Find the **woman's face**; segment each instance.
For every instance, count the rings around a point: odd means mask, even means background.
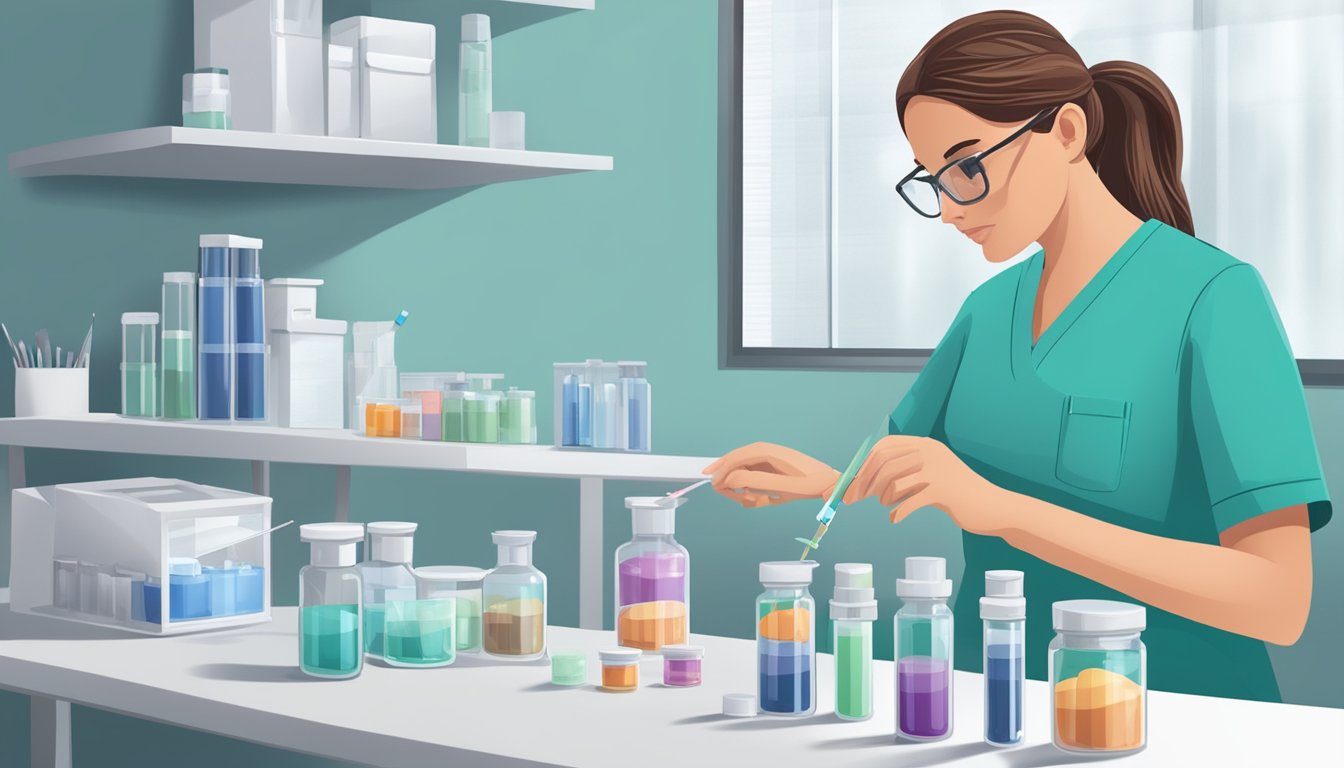
[[[982,160],[990,191],[983,199],[968,205],[959,204],[941,192],[941,218],[980,246],[987,261],[998,263],[1014,257],[1038,239],[1059,212],[1066,194],[1071,154],[1057,136],[1062,123],[1058,118],[1049,134],[1030,131]],[[932,176],[951,162],[988,150],[1028,122],[993,123],[943,99],[917,95],[907,103],[904,118],[905,132],[915,154],[915,160]]]

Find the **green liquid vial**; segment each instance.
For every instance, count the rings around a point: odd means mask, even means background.
[[[197,279],[194,272],[164,272],[162,295],[162,325],[160,358],[162,366],[162,416],[167,419],[194,419],[196,415],[197,395],[196,391],[194,333],[196,318]]]
[[[311,563],[300,571],[300,598],[299,665],[302,672],[311,676],[330,679],[351,678],[361,674],[364,657],[362,603],[363,579],[355,566],[356,546],[363,538],[364,525],[345,523],[317,523],[301,525],[300,538],[311,546]]]
[[[230,121],[227,113],[220,111],[208,111],[204,112],[183,113],[183,126],[190,128],[231,129]]]
[[[834,627],[832,635],[836,674],[836,688],[835,711],[838,718],[845,720],[867,720],[873,716],[873,643],[872,626],[877,617],[877,604],[874,595],[872,565],[859,563],[842,563],[835,566],[835,591],[829,605],[830,617]]]

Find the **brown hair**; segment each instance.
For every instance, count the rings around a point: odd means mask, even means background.
[[[1182,143],[1177,102],[1160,78],[1146,67],[1127,61],[1105,61],[1088,68],[1075,50],[1052,25],[1029,13],[1002,10],[973,14],[951,23],[931,38],[908,66],[897,85],[896,105],[903,128],[905,107],[913,96],[922,95],[944,99],[986,120],[1008,123],[1028,120],[1042,110],[1072,102],[1080,107],[1087,117],[1086,156],[1108,190],[1128,210],[1141,219],[1153,218],[1193,235],[1193,220],[1180,176]],[[1034,130],[1049,131],[1053,120],[1047,120]]]

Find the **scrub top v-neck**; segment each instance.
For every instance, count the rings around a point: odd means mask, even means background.
[[[1216,545],[1222,532],[1258,515],[1306,503],[1312,531],[1327,523],[1331,510],[1296,363],[1266,288],[1254,268],[1205,243],[1157,221],[1149,219],[1122,246],[1033,343],[1033,316],[1044,258],[1042,252],[1003,271],[972,292],[908,394],[890,415],[891,433],[932,436],[946,443],[969,467],[996,485],[1123,527],[1160,536]],[[1220,630],[1148,606],[1147,648],[1150,685],[1155,689],[1264,700],[1280,699],[1264,642]],[[963,533],[965,569],[955,602],[957,666],[979,669],[981,645],[978,605],[985,569],[1020,569],[1026,573],[1028,676],[1046,678],[1046,648],[1052,635],[1050,603],[1067,599],[1135,599],[1010,547],[1002,539]]]

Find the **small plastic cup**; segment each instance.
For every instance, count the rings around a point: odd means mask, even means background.
[[[642,653],[639,649],[623,648],[617,648],[598,651],[602,667],[602,689],[615,692],[633,692],[639,687],[639,663]]]
[[[585,684],[587,680],[586,658],[582,652],[553,652],[551,656],[551,683],[558,686],[572,687]]]
[[[702,681],[702,666],[704,651],[703,647],[688,645],[665,645],[661,650],[664,659],[663,670],[663,685],[674,687],[692,687],[700,685]]]

